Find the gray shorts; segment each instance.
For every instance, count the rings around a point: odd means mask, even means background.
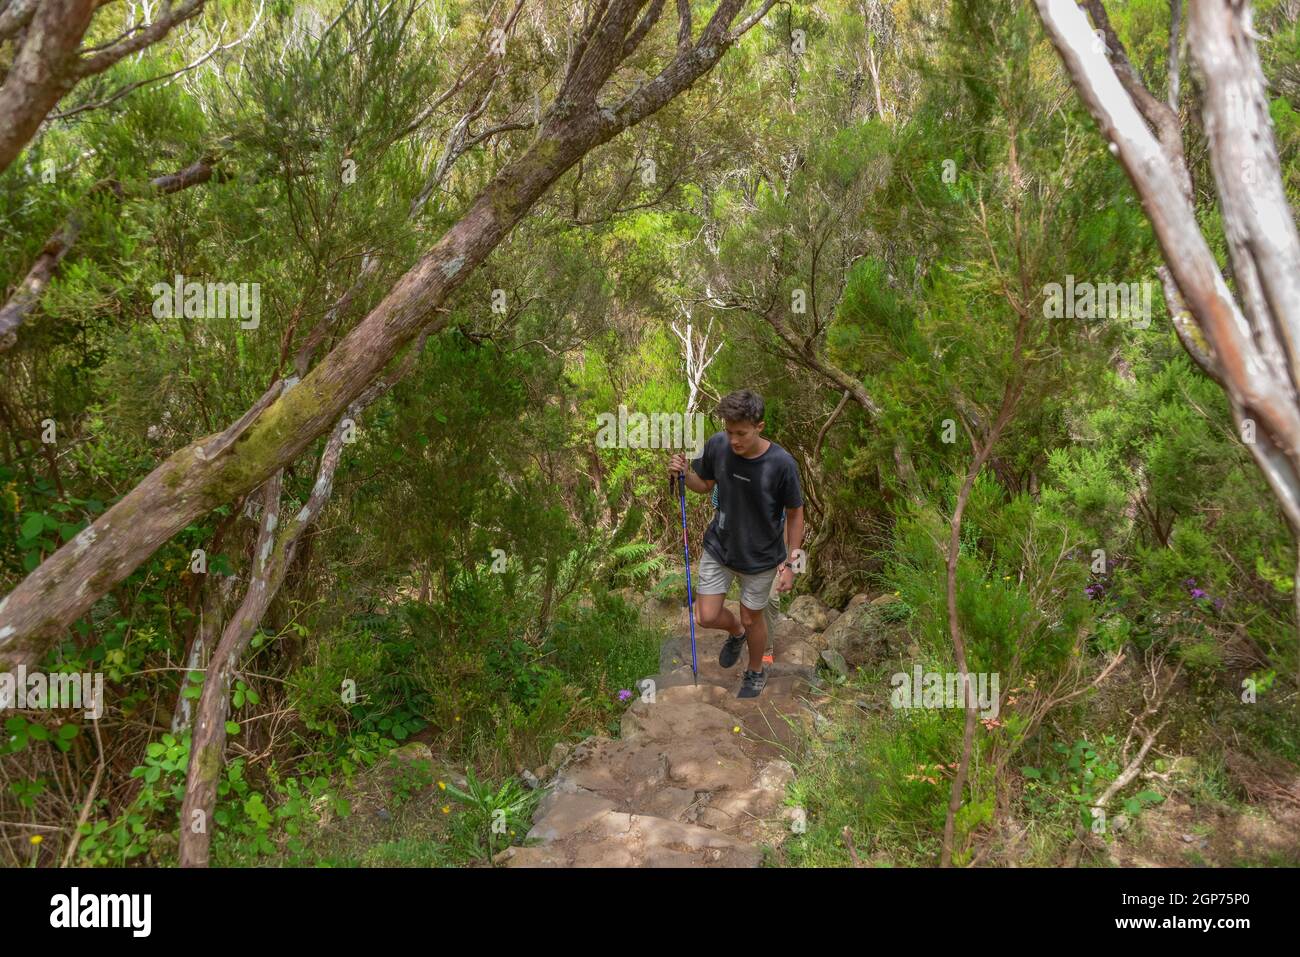
[[[739,577],[741,584],[741,604],[756,612],[767,607],[777,574],[777,566],[764,572],[747,574],[732,569],[722,564],[706,549],[702,549],[702,556],[699,563],[698,578],[694,591],[699,595],[726,595],[734,577]]]

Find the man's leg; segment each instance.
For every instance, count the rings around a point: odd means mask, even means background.
[[[696,622],[699,627],[726,629],[733,637],[741,633],[742,627],[734,614],[725,608],[724,600],[731,583],[732,574],[714,558],[708,550],[702,550],[698,570],[697,587],[694,594]]]
[[[724,604],[725,594],[712,594],[706,595],[696,594],[696,624],[701,627],[726,629],[730,635],[739,635],[742,631],[742,624],[736,617]]]
[[[743,575],[741,579],[741,618],[746,628],[749,653],[749,671],[763,671],[763,662],[770,640],[769,615],[774,615],[774,610],[769,611],[773,586],[776,576],[776,567],[766,572]]]
[[[758,672],[763,670],[763,657],[767,647],[768,631],[766,620],[762,610],[753,610],[741,603],[741,619],[747,634],[748,662],[748,670]]]

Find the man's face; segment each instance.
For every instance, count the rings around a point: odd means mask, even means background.
[[[760,422],[756,424],[748,421],[733,422],[729,421],[724,424],[732,450],[738,455],[746,456],[758,446],[764,422]]]

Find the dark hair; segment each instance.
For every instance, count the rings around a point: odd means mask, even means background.
[[[721,398],[716,413],[727,422],[748,421],[756,425],[763,421],[765,408],[763,398],[752,390],[736,390]]]

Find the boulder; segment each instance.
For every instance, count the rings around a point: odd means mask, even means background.
[[[552,767],[557,769],[563,766],[565,761],[572,751],[572,747],[569,743],[561,741],[554,744],[551,750],[546,763]]]
[[[419,761],[432,761],[432,753],[429,745],[421,742],[411,741],[392,751],[393,758],[402,763],[413,763]]]
[[[823,631],[829,623],[826,606],[815,595],[801,595],[794,599],[790,606],[788,613],[790,618],[814,632]]]
[[[886,621],[883,606],[862,601],[851,605],[823,634],[828,649],[839,654],[849,669],[861,666],[874,666],[892,657],[900,657],[907,639],[906,627],[901,623]]]
[[[849,673],[847,663],[844,658],[839,652],[829,648],[821,651],[821,660],[833,671],[842,676],[847,677]]]

